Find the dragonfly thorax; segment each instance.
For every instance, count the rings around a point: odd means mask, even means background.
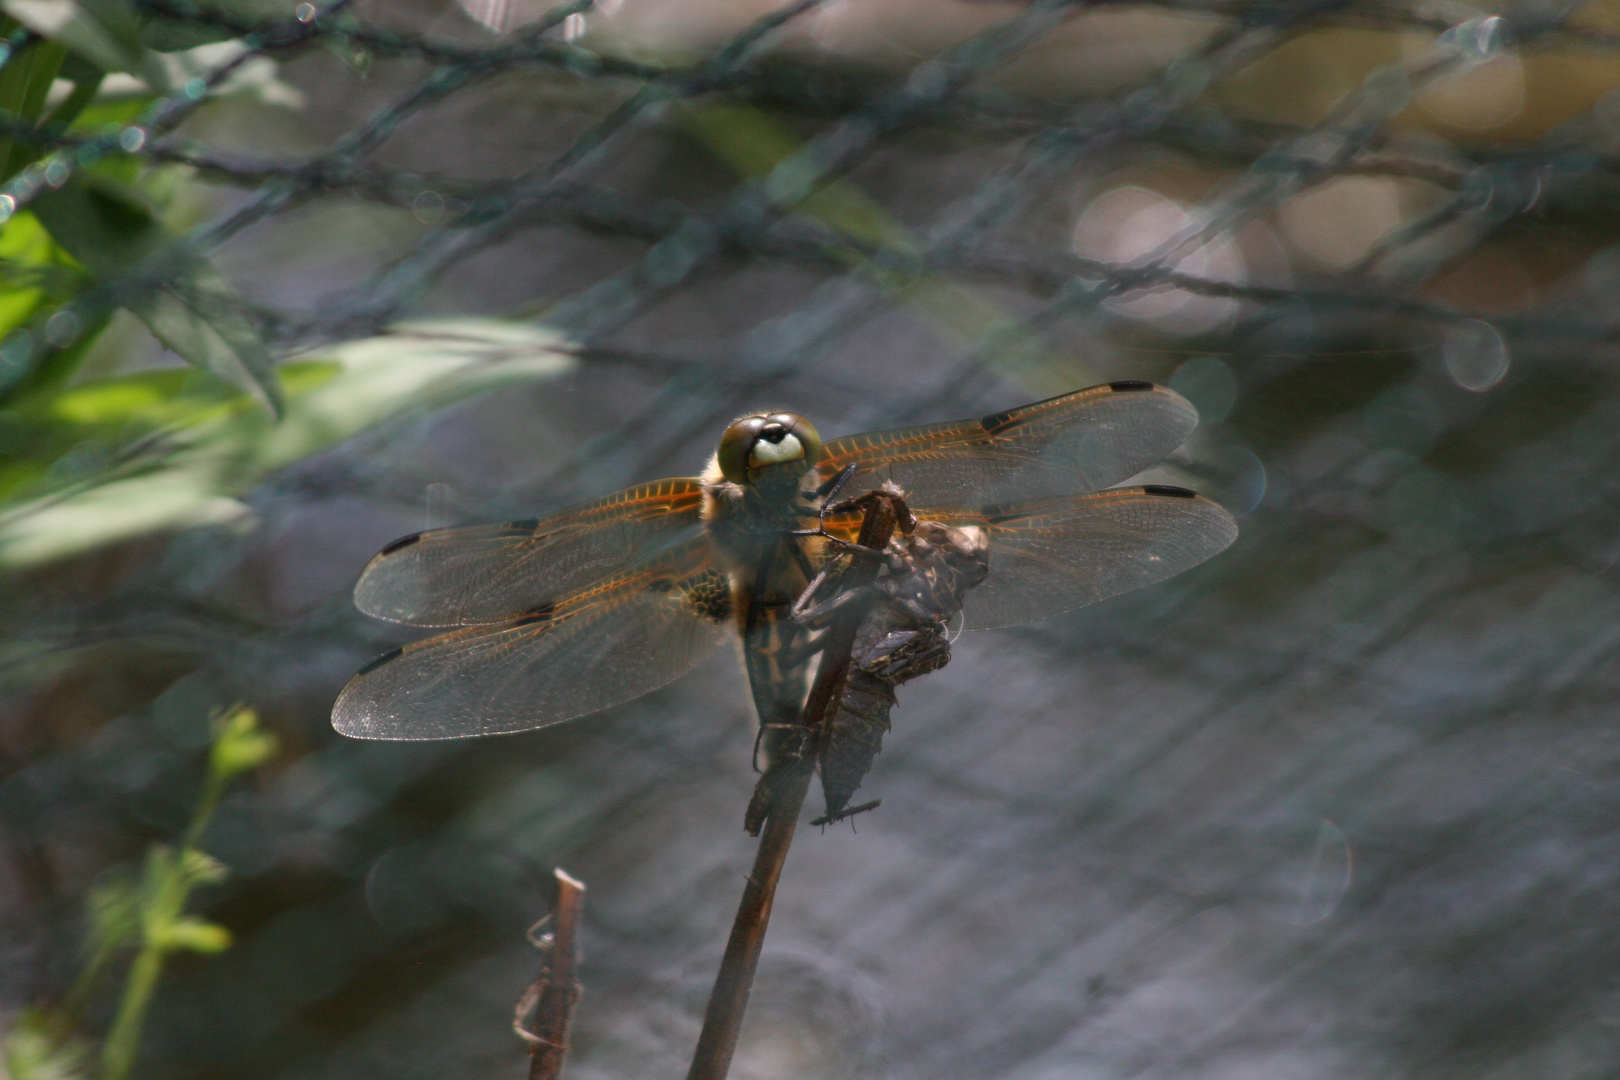
[[[817,512],[812,478],[821,454],[821,439],[812,424],[794,413],[774,412],[745,415],[728,426],[702,479],[704,497],[702,518],[713,541],[732,565],[754,573],[762,557]]]
[[[766,548],[788,539],[788,533],[814,523],[819,501],[815,491],[815,470],[801,459],[749,470],[749,483],[736,483],[723,475],[718,461],[711,461],[702,478],[703,501],[702,520],[712,541],[732,565],[755,566]]]

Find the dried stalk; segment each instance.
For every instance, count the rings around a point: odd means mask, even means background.
[[[734,1053],[768,924],[775,892],[815,766],[813,752],[773,765],[772,796],[753,870],[749,875],[706,1012],[705,1018],[687,1080],[725,1080]],[[827,630],[820,669],[806,701],[800,724],[814,732],[837,702],[848,671],[856,633],[870,606],[870,600],[846,605]],[[896,511],[887,500],[878,500],[868,507],[857,542],[864,548],[881,551],[896,528]],[[878,571],[877,559],[858,561],[844,573],[851,587],[866,584]]]
[[[576,939],[585,887],[560,868],[555,871],[557,894],[551,917],[553,929],[541,946],[546,955],[546,961],[536,979],[518,1002],[513,1029],[530,1044],[531,1051],[529,1080],[558,1080],[566,1059],[571,1020],[583,987],[576,980]],[[531,1009],[535,1012],[532,1027],[526,1027],[524,1022]]]

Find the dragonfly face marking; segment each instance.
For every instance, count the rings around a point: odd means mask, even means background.
[[[367,566],[354,590],[357,607],[378,618],[445,631],[378,658],[352,678],[334,706],[333,725],[345,735],[385,739],[435,739],[528,730],[599,711],[656,689],[690,669],[727,638],[740,640],[757,712],[770,740],[771,725],[796,721],[815,644],[788,608],[830,556],[828,539],[854,541],[859,513],[820,513],[837,477],[847,478],[837,498],[848,501],[891,480],[905,490],[913,513],[954,530],[978,530],[987,545],[989,575],[966,596],[961,617],[967,630],[1038,620],[1170,577],[1222,551],[1236,536],[1236,522],[1217,504],[1180,487],[1115,487],[1173,451],[1195,430],[1197,415],[1185,398],[1150,383],[1122,380],[973,419],[846,436],[824,444],[812,424],[792,412],[751,413],[728,426],[704,475],[653,481],[541,517],[416,533],[388,545]]]

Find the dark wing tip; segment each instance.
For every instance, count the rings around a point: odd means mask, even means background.
[[[1168,485],[1144,485],[1141,489],[1144,494],[1188,499],[1197,498],[1197,493],[1189,489]]]
[[[555,612],[555,602],[547,602],[530,609],[512,623],[512,627],[522,627],[549,620]]]
[[[397,658],[404,653],[403,646],[392,650],[376,658],[359,669],[356,675],[364,675],[375,670]]]
[[[399,538],[389,543],[378,552],[378,557],[386,556],[418,542],[422,536],[422,532],[416,532]]]
[[[1108,385],[1111,390],[1117,392],[1138,392],[1151,391],[1157,389],[1156,384],[1146,381],[1134,380],[1111,381]]]

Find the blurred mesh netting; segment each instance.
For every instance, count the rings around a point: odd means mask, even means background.
[[[790,858],[735,1074],[752,1078],[1597,1078],[1620,1055],[1620,740],[1612,720],[1620,630],[1616,304],[1620,286],[1620,6],[1602,4],[1337,1],[801,0],[786,7],[694,0],[281,3],[277,0],[6,0],[0,252],[0,1008],[59,1004],[79,969],[91,892],[182,832],[197,794],[211,714],[247,701],[281,739],[275,763],[228,794],[202,845],[231,871],[195,907],[233,935],[227,951],[173,956],[155,997],[133,1075],[157,1078],[520,1077],[510,1009],[538,963],[525,939],[559,863],[591,886],[571,1077],[681,1076],[753,845],[741,831],[755,719],[731,654],[631,706],[520,737],[426,744],[357,744],[330,731],[331,700],[355,668],[411,635],[357,615],[349,589],[374,550],[415,528],[540,513],[642,480],[697,472],[730,417],[761,405],[805,413],[828,435],[985,413],[1106,379],[1154,379],[1184,392],[1204,417],[1195,439],[1145,479],[1196,487],[1243,517],[1237,546],[1183,577],[1040,625],[962,637],[948,668],[904,688],[886,749],[861,792],[885,801],[857,825],[802,835]],[[103,1030],[115,1006],[107,993],[83,1009],[85,1031]]]

